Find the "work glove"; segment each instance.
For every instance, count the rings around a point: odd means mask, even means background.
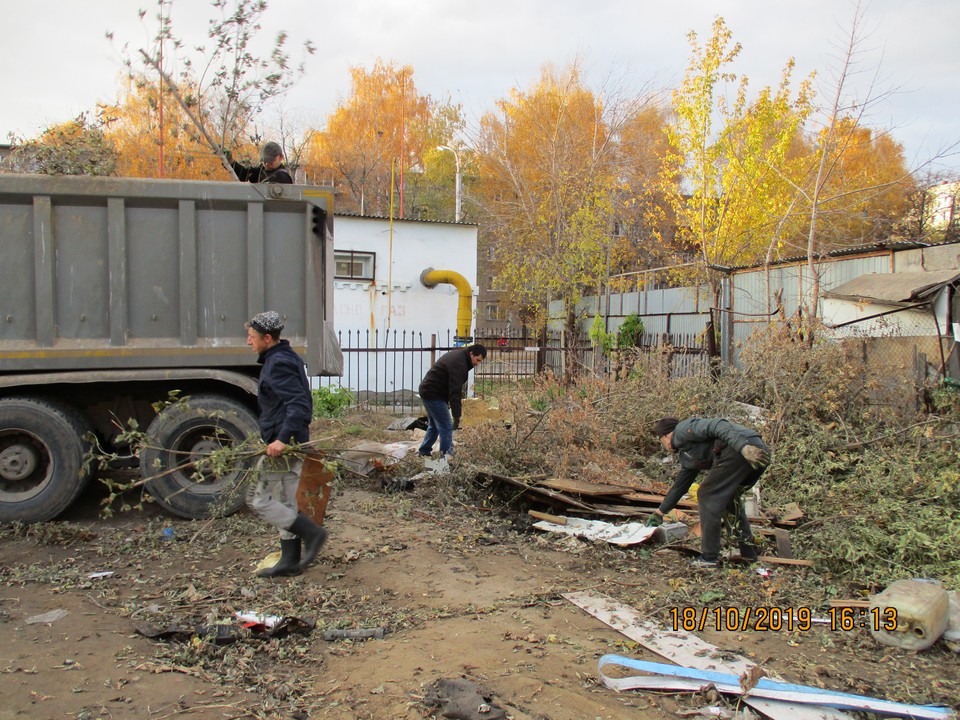
[[[460,427],[460,417],[454,417],[453,420],[453,430],[458,430]]]
[[[745,460],[755,469],[759,469],[767,467],[770,463],[771,459],[769,452],[762,448],[750,445],[745,445],[741,453]]]
[[[656,527],[662,525],[663,521],[663,517],[655,513],[651,513],[645,522],[645,527]]]

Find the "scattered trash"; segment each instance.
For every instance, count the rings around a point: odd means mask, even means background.
[[[505,720],[507,716],[504,710],[492,702],[492,694],[484,687],[466,679],[447,679],[441,678],[431,684],[425,697],[425,701],[428,705],[442,708],[442,717],[460,720]]]
[[[219,645],[230,644],[248,638],[261,640],[275,638],[279,639],[291,634],[309,635],[315,627],[315,621],[290,616],[277,619],[269,628],[265,622],[249,621],[241,625],[218,624],[210,625],[182,625],[174,623],[163,627],[159,627],[148,623],[137,624],[133,627],[140,634],[148,638],[181,641],[188,641],[195,637],[207,638]],[[271,620],[276,616],[264,616],[263,620]]]
[[[112,576],[116,573],[113,571],[102,571],[100,572],[94,572],[87,575],[87,579],[99,579]]]
[[[667,632],[656,623],[642,617],[631,607],[624,605],[605,595],[591,591],[582,591],[562,594],[564,598],[657,655],[685,667],[719,671],[734,674],[739,689],[739,677],[751,671],[757,665],[744,658],[714,646],[696,635],[680,630]],[[749,695],[742,698],[745,704],[774,720],[842,720],[850,716],[845,713],[823,705],[803,705],[785,700],[772,700]]]
[[[644,542],[653,536],[657,528],[647,527],[638,522],[632,522],[621,525],[616,525],[602,521],[595,521],[572,517],[566,517],[564,525],[546,521],[539,521],[533,524],[533,527],[543,530],[581,537],[593,540],[599,540],[621,546],[637,544]]]
[[[352,640],[359,639],[371,639],[369,638],[382,639],[385,637],[386,631],[382,626],[376,628],[354,629],[329,629],[324,631],[323,635],[323,639],[328,641],[344,639],[348,639]]]
[[[381,479],[381,490],[388,493],[399,492],[412,492],[415,487],[415,482],[413,478],[393,478],[385,477]]]
[[[401,441],[393,443],[385,444],[374,442],[364,442],[342,453],[339,457],[340,461],[355,473],[365,476],[374,470],[389,467],[397,463],[411,451],[420,445],[415,441]]]
[[[395,431],[410,430],[418,429],[423,430],[427,430],[428,418],[425,416],[417,417],[407,416],[395,420],[388,425],[387,430]]]
[[[436,474],[447,473],[450,469],[450,464],[446,455],[440,455],[436,457],[424,457],[424,467],[432,473]]]
[[[162,530],[161,536],[164,541],[172,541],[176,539],[176,533],[174,529],[170,527],[167,527]]]
[[[283,620],[283,617],[275,615],[269,615],[265,616],[256,612],[246,611],[238,611],[234,613],[236,617],[245,623],[245,626],[261,625],[268,629],[273,627]]]
[[[601,657],[598,663],[598,672],[604,685],[618,691],[633,689],[679,690],[698,692],[710,686],[722,693],[761,699],[785,700],[802,705],[816,705],[823,704],[842,709],[895,715],[927,720],[944,720],[954,717],[952,709],[942,706],[918,706],[783,682],[763,677],[759,678],[747,694],[742,687],[740,676],[721,672],[681,667],[638,660],[610,654]],[[604,671],[607,665],[639,670],[642,674],[625,677],[607,675]]]
[[[894,582],[883,591],[872,598],[867,614],[871,633],[876,640],[882,644],[912,650],[923,650],[933,645],[947,629],[949,621],[949,594],[936,580],[918,579],[908,579]]]
[[[58,609],[45,613],[32,616],[26,619],[26,624],[51,624],[69,615],[69,611],[62,609]]]
[[[659,543],[664,544],[679,540],[687,536],[689,532],[689,528],[685,523],[679,522],[673,523],[665,523],[655,528],[653,536],[654,540]]]

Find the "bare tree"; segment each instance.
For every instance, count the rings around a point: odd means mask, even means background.
[[[262,57],[253,49],[262,29],[261,22],[268,9],[267,0],[212,0],[211,6],[219,15],[208,21],[209,46],[198,46],[189,51],[186,43],[174,33],[171,12],[172,0],[157,0],[157,30],[149,47],[136,49],[136,56],[146,71],[156,73],[167,90],[177,101],[225,167],[232,170],[224,149],[234,145],[248,134],[256,118],[271,101],[284,94],[304,73],[303,63],[293,68],[287,48],[288,34],[282,31],[277,34],[267,55]],[[305,52],[311,54],[316,50],[309,40],[302,45]],[[175,77],[166,69],[172,66],[180,67],[179,74]],[[129,72],[134,73],[134,59],[127,59]],[[141,9],[140,16],[144,20],[148,12]]]

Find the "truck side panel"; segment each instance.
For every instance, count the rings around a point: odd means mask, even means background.
[[[333,302],[332,202],[330,193],[318,188],[235,183],[0,175],[0,241],[5,250],[0,272],[0,372],[182,367],[249,367],[256,362],[245,343],[244,322],[256,312],[273,308],[286,317],[285,335],[307,358],[310,375],[339,374],[343,362],[332,332]]]

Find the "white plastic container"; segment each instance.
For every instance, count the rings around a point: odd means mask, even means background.
[[[872,598],[865,623],[869,626],[873,636],[879,643],[911,650],[922,650],[932,646],[948,627],[949,601],[947,592],[937,581],[921,579],[908,579],[894,582],[883,591]],[[893,617],[891,609],[896,613],[896,630],[888,630],[884,627]]]

